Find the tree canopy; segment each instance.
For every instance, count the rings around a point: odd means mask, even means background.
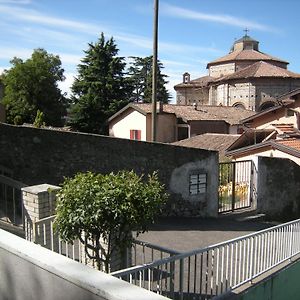
[[[129,77],[131,81],[133,88],[133,92],[131,98],[132,101],[137,102],[152,103],[152,76],[153,78],[152,70],[153,56],[143,57],[131,57],[133,60],[128,70]],[[160,62],[158,62],[157,75],[157,101],[160,101],[164,103],[168,103],[170,96],[165,86],[167,83],[166,79],[167,75],[162,74],[163,64]]]
[[[117,57],[118,50],[113,37],[106,41],[103,32],[98,41],[94,44],[92,43],[88,44],[88,48],[85,52],[85,57],[81,60],[81,64],[78,65],[78,75],[72,86],[72,95],[73,106],[71,112],[71,117],[70,124],[74,129],[86,132],[107,134],[107,119],[126,105],[129,101],[129,95],[131,88],[127,80],[124,75],[125,62],[123,57]]]
[[[43,49],[35,49],[30,58],[24,61],[15,57],[11,62],[12,66],[9,70],[5,70],[2,79],[4,87],[4,96],[1,102],[5,105],[7,113],[7,122],[14,124],[33,123],[38,111],[43,112],[44,120],[47,125],[60,126],[64,123],[62,119],[66,112],[67,100],[58,87],[58,82],[65,80],[64,71],[61,66],[61,62],[58,56],[48,53]]]
[[[85,173],[78,173],[74,178],[66,178],[57,196],[57,202],[55,226],[61,238],[68,242],[78,238],[85,246],[86,253],[91,259],[95,259],[99,270],[103,264],[108,273],[111,256],[114,251],[123,251],[132,244],[132,231],[139,233],[146,231],[149,226],[160,211],[167,198],[163,185],[159,182],[157,173],[148,176],[147,181],[143,176],[139,176],[132,171],[121,171],[116,174],[112,173],[104,175],[89,172]],[[100,241],[101,237],[108,246],[106,248]],[[89,248],[93,251],[94,255],[90,255]]]

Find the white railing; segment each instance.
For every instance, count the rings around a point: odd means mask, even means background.
[[[167,258],[147,264],[111,273],[112,275],[136,285],[161,294],[173,299],[210,299],[228,292],[233,289],[238,287],[245,283],[250,282],[255,278],[300,253],[300,219],[280,225],[202,249],[192,251]]]
[[[56,252],[77,261],[94,266],[96,263],[89,259],[85,253],[84,247],[80,241],[76,240],[71,243],[65,242],[56,234],[53,227],[55,215],[40,220],[33,223],[27,239],[47,248],[52,251]],[[148,242],[140,241],[135,238],[129,256],[128,254],[127,267],[132,266],[141,265],[173,256],[180,253],[177,251],[155,245]]]
[[[55,215],[40,220],[35,222],[32,229],[33,233],[32,241],[50,250],[58,253],[72,259],[86,264],[86,256],[82,254],[84,254],[84,248],[78,240],[74,240],[73,243],[64,242],[54,231],[53,225],[54,223]]]

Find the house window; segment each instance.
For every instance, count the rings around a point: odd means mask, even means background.
[[[207,174],[205,173],[200,173],[198,174],[191,174],[189,180],[189,191],[190,195],[193,195],[202,194],[206,193],[207,187]]]
[[[141,139],[141,130],[136,130],[132,129],[131,131],[130,129],[130,139],[132,140],[136,140],[140,141]]]

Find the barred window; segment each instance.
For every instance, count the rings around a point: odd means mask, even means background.
[[[207,187],[207,174],[205,173],[201,173],[197,174],[191,174],[189,179],[189,191],[190,195],[194,195],[206,193]]]

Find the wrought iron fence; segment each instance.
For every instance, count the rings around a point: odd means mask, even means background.
[[[294,221],[221,243],[202,249],[180,254],[141,266],[134,267],[124,270],[113,272],[112,275],[136,285],[161,294],[172,299],[211,299],[219,295],[222,295],[241,285],[250,281],[296,255],[300,253],[300,219]]]

